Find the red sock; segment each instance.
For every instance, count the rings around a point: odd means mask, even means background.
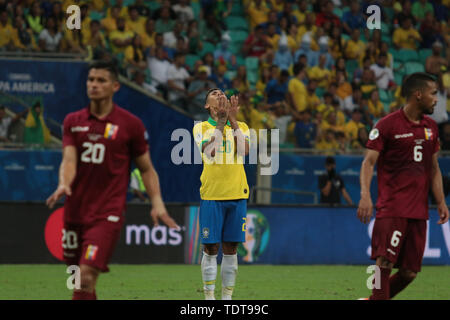
[[[372,290],[372,294],[369,298],[369,300],[388,300],[390,296],[390,292],[389,285],[390,285],[389,278],[391,271],[391,269],[385,268],[381,268],[380,266],[380,288],[378,289],[374,287]]]
[[[396,273],[390,277],[389,283],[390,293],[390,298],[394,297],[397,294],[410,284],[412,280],[406,279],[400,276],[398,271],[397,273]]]
[[[83,291],[74,291],[73,294],[72,300],[96,300],[97,298],[95,292],[91,293]]]

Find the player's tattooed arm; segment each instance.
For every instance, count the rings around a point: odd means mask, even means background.
[[[212,136],[210,140],[203,145],[202,150],[209,158],[213,158],[215,155],[218,148],[222,143],[223,135],[223,131],[225,126],[228,119],[229,107],[227,98],[224,96],[218,97],[218,103],[216,111],[217,113],[217,120],[216,127]]]
[[[438,160],[438,156],[437,158],[438,153],[436,152],[432,157],[431,183],[431,187],[435,200],[437,204],[437,208],[440,219],[437,224],[443,224],[447,222],[449,218],[449,211],[445,201],[445,196],[443,190],[442,174],[439,165]]]
[[[65,195],[69,196],[72,194],[71,189],[71,185],[74,179],[76,174],[77,160],[77,149],[73,146],[70,145],[63,148],[63,158],[60,166],[59,173],[59,181],[58,186],[54,193],[46,200],[46,204],[51,208],[55,205],[57,201]]]
[[[179,228],[176,222],[172,219],[168,213],[162,198],[161,193],[158,174],[155,169],[153,165],[150,157],[150,153],[148,151],[142,155],[135,158],[135,162],[141,174],[142,179],[148,195],[151,200],[152,208],[151,213],[151,217],[155,226],[159,225],[159,219],[170,228]]]
[[[373,205],[370,193],[370,186],[373,176],[374,168],[378,158],[379,152],[374,150],[368,149],[366,153],[365,157],[362,163],[360,175],[361,199],[359,203],[357,211],[357,215],[359,219],[362,223],[366,223],[370,222],[371,217],[373,213]]]
[[[239,101],[238,96],[234,95],[230,99],[229,104],[230,104],[228,117],[232,128],[234,132],[235,148],[238,155],[244,156],[249,153],[249,144],[244,135],[239,127],[236,117],[239,110]]]

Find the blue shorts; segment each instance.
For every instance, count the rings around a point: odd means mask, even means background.
[[[247,199],[242,199],[238,200],[225,200],[221,201],[217,200],[200,200],[200,207],[199,218],[201,243],[205,244],[209,244],[225,242],[245,242],[245,227],[247,208]]]

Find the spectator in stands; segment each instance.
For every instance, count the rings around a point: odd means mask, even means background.
[[[346,189],[345,188],[344,182],[340,175],[336,173],[336,163],[334,157],[326,157],[325,163],[326,173],[318,177],[318,183],[320,191],[320,203],[327,204],[341,204],[341,193],[348,205],[353,205],[353,202]]]
[[[358,138],[352,141],[351,144],[351,149],[356,150],[365,150],[367,141],[368,141],[368,132],[365,126],[363,127],[361,127],[358,131]]]
[[[243,51],[246,56],[252,57],[256,57],[261,58],[271,46],[269,42],[262,26],[256,26],[253,33],[251,33],[245,41],[243,47]]]
[[[441,132],[440,137],[441,149],[446,151],[450,150],[450,122],[446,122],[441,125]]]
[[[6,110],[5,106],[1,105],[0,106],[0,143],[3,142],[8,142],[10,141],[9,132],[10,126],[17,121],[23,117],[28,111],[29,110],[26,110],[20,113],[17,113],[14,117],[10,117],[6,115]]]
[[[219,64],[215,69],[215,71],[210,75],[209,79],[213,81],[216,85],[216,87],[220,89],[224,92],[227,90],[232,89],[231,81],[225,76],[227,69],[226,65],[222,64]]]
[[[393,56],[389,51],[389,44],[386,42],[382,42],[379,49],[379,54],[385,54],[387,58],[386,61],[386,66],[392,70],[393,72],[394,70],[394,60]]]
[[[213,54],[210,52],[208,52],[204,54],[202,58],[203,65],[207,67],[208,71],[207,70],[208,77],[211,75],[215,67],[215,63]]]
[[[334,59],[330,52],[329,43],[329,37],[325,35],[323,35],[318,39],[319,51],[316,55],[317,59],[317,62],[313,65],[317,65],[320,55],[325,55],[326,58],[325,61],[324,67],[329,70],[333,69],[334,62],[335,64]]]
[[[403,25],[404,20],[409,18],[414,26],[418,23],[411,10],[412,6],[411,1],[407,0],[405,0],[401,6],[401,10],[395,16],[394,21],[394,25],[397,27]]]
[[[245,65],[242,65],[238,67],[236,75],[234,79],[233,80],[234,82],[232,86],[240,92],[246,92],[250,90],[250,84],[247,78],[247,70]]]
[[[147,91],[153,94],[160,96],[162,96],[162,94],[151,84],[146,81],[146,76],[145,72],[141,70],[138,70],[134,72],[133,79],[134,83],[141,87]]]
[[[361,8],[359,2],[360,1],[352,0],[350,4],[350,10],[345,12],[344,13],[342,17],[342,25],[344,32],[350,35],[354,29],[362,29],[366,27],[366,22],[364,16],[361,11]]]
[[[282,10],[282,11],[278,13],[278,18],[281,23],[281,19],[286,19],[287,28],[284,30],[287,32],[292,24],[296,24],[298,23],[296,15],[294,13],[295,9],[294,11],[293,5],[291,2],[287,1],[280,1],[283,3]]]
[[[268,82],[266,87],[265,92],[267,96],[267,101],[268,105],[273,105],[278,102],[282,102],[286,99],[286,95],[288,92],[289,72],[286,70],[282,70],[278,78],[273,79]]]
[[[148,68],[150,72],[152,81],[151,84],[155,86],[162,93],[164,98],[167,98],[167,79],[168,69],[171,63],[167,60],[165,50],[161,47],[155,47],[155,55],[151,55],[147,58],[148,64]]]
[[[119,17],[126,19],[127,19],[128,15],[128,7],[123,4],[123,0],[115,0],[115,7],[116,5],[119,9]],[[106,12],[106,16],[108,17],[112,16],[112,12],[111,14],[112,9],[110,8],[108,8]]]
[[[359,29],[354,29],[351,34],[351,38],[345,42],[343,50],[344,50],[344,55],[346,59],[353,59],[358,61],[362,60],[366,47],[365,43],[361,40],[360,39],[360,33]]]
[[[112,53],[116,55],[125,52],[126,48],[131,44],[134,34],[132,31],[126,29],[126,22],[124,18],[120,17],[117,20],[117,30],[110,32],[109,39],[111,43],[111,47]]]
[[[167,76],[167,84],[169,89],[168,100],[171,103],[176,105],[181,108],[187,108],[187,90],[186,83],[189,83],[192,79],[188,72],[184,67],[185,62],[185,58],[184,54],[176,53],[174,58],[174,62],[168,67]]]
[[[315,24],[315,17],[314,13],[310,12],[309,11],[306,16],[304,24],[299,26],[298,31],[298,38],[296,39],[302,39],[303,42],[303,38],[307,33],[311,39],[311,48],[314,50],[318,50],[317,44],[315,43],[314,38],[317,30],[317,26]]]
[[[34,1],[31,6],[31,8],[26,16],[26,22],[33,32],[34,36],[39,36],[44,29],[42,14],[39,1]]]
[[[362,93],[359,86],[355,84],[352,84],[352,94],[351,96],[344,99],[343,108],[344,113],[348,116],[346,117],[351,117],[352,111],[354,110],[362,107]]]
[[[198,22],[195,20],[189,21],[187,34],[188,40],[188,52],[191,54],[195,54],[201,51],[203,47],[202,41],[198,29]],[[230,40],[231,42],[231,37]]]
[[[71,30],[64,28],[64,35],[63,42],[65,51],[67,51],[73,53],[78,53],[82,54],[86,53],[83,36],[81,29],[77,29]]]
[[[415,50],[417,49],[417,45],[422,39],[420,35],[417,30],[413,29],[411,19],[405,18],[400,28],[398,28],[394,31],[392,39],[394,44],[397,49],[408,49]]]
[[[172,5],[173,12],[174,10],[175,12],[178,20],[181,21],[184,26],[187,26],[188,22],[195,19],[194,14],[192,7],[189,4],[189,0],[179,0],[176,4]]]
[[[417,22],[420,23],[424,20],[426,14],[429,12],[433,15],[434,15],[434,9],[432,5],[426,0],[416,0],[412,5],[411,11],[412,15],[416,18]]]
[[[306,109],[308,109],[315,112],[317,108],[321,103],[320,99],[319,98],[316,93],[317,85],[317,81],[312,79],[310,81],[309,79],[307,86],[306,105]]]
[[[318,136],[317,141],[315,145],[315,149],[322,151],[328,151],[327,154],[331,154],[335,151],[339,149],[339,144],[336,139],[336,134],[334,130],[330,128],[323,131],[321,130],[323,129],[319,129],[320,134],[318,134]]]
[[[426,60],[425,66],[425,70],[426,72],[434,75],[437,76],[441,73],[442,67],[446,67],[448,66],[448,62],[441,54],[443,46],[441,42],[434,42],[432,48],[432,55],[429,56]]]
[[[110,9],[111,14],[101,20],[101,24],[102,28],[105,32],[106,36],[113,32],[117,30],[117,20],[120,16],[121,7],[116,5]]]
[[[21,14],[15,17],[15,32],[13,35],[13,44],[14,42],[16,47],[22,50],[29,51],[34,51],[38,50],[37,44],[33,35],[31,29],[26,28],[26,24]],[[0,28],[1,30],[1,25]]]
[[[179,53],[181,53],[185,55],[188,54],[188,44],[185,38],[186,37],[184,37],[180,35],[177,39],[176,46],[175,51],[174,49],[174,54]]]
[[[220,44],[217,46],[214,52],[213,57],[214,55],[214,60],[226,65],[229,68],[233,68],[233,69],[237,67],[236,62],[236,57],[229,49],[231,41],[231,38],[228,33],[224,33],[222,36]]]
[[[337,27],[339,27],[341,22],[340,21],[339,17],[333,13],[334,6],[332,1],[330,0],[323,2],[320,12],[316,15],[316,26],[320,27],[324,25],[328,21],[332,26]]]
[[[306,33],[302,38],[301,43],[299,49],[295,52],[294,57],[294,61],[298,61],[301,55],[305,55],[307,59],[307,66],[311,66],[314,65],[314,61],[316,60],[316,55],[317,53],[313,50],[311,49],[312,39],[310,33]]]
[[[150,50],[150,55],[155,55],[156,48],[162,48],[166,59],[171,60],[173,59],[174,50],[163,45],[163,34],[159,33],[156,33],[155,35],[154,42],[155,42],[153,47]]]
[[[435,17],[438,22],[445,22],[449,17],[449,10],[450,4],[447,0],[447,5],[443,5],[442,2],[442,0],[434,0],[432,3]]]
[[[289,126],[293,118],[291,114],[289,106],[284,101],[276,102],[276,103],[269,107],[269,114],[271,114],[273,119],[274,127],[275,128],[279,129],[279,140],[280,146],[286,143],[288,139]]]
[[[106,41],[104,36],[100,30],[101,26],[100,22],[97,20],[92,20],[90,24],[90,31],[87,38],[83,38],[83,42],[88,51],[91,50],[92,59],[96,60],[106,52]]]
[[[378,90],[375,90],[370,93],[370,99],[368,99],[368,104],[367,104],[369,112],[375,119],[379,119],[385,116],[386,114],[384,110],[384,106],[382,102],[380,101],[379,94]]]
[[[172,9],[170,0],[163,0],[158,2],[162,3],[161,4],[161,6],[155,10],[154,11],[152,15],[152,19],[153,19],[156,21],[161,18],[162,12],[167,9],[169,12],[169,16],[171,20],[176,20],[177,16],[176,12]]]
[[[377,63],[370,66],[370,68],[374,73],[376,84],[379,89],[386,90],[396,90],[396,85],[394,79],[394,75],[392,70],[386,66],[387,56],[386,54],[380,53],[377,58]]]
[[[146,5],[145,0],[136,0],[134,5],[138,11],[139,15],[148,19],[151,18],[151,12],[150,8]]]
[[[36,102],[29,110],[25,121],[24,140],[25,143],[34,144],[42,144],[50,142],[50,133],[45,123],[43,115],[43,109],[41,106],[40,102]]]
[[[151,19],[152,18],[147,18],[145,25],[145,30],[144,34],[141,35],[143,48],[146,55],[150,52],[152,46],[153,47],[155,43],[155,34],[156,36],[155,27],[155,20]]]
[[[335,61],[336,60],[337,60],[343,56],[343,50],[345,42],[343,38],[342,37],[342,29],[338,27],[334,27],[331,31],[329,39],[330,43],[329,42],[330,52],[333,57]]]
[[[338,72],[344,73],[345,79],[348,79],[348,75],[345,64],[345,59],[341,57],[336,60],[334,66],[331,71],[331,80],[333,81],[337,81],[337,77],[336,76]]]
[[[164,46],[174,49],[176,48],[177,38],[181,36],[182,36],[183,28],[183,24],[181,21],[177,20],[172,30],[168,31],[163,34],[163,40]]]
[[[66,16],[65,12],[62,11],[62,5],[60,1],[54,1],[53,4],[51,11],[51,17],[52,15],[55,19],[55,22],[58,27],[59,32],[60,31],[63,31],[65,27],[66,21]]]
[[[157,20],[156,18],[155,31],[158,33],[163,33],[172,31],[175,25],[175,20],[172,19],[170,13],[170,8],[164,7],[162,7],[161,10],[160,16]]]
[[[431,48],[433,43],[437,41],[441,42],[445,41],[441,34],[441,25],[433,16],[431,12],[427,12],[424,19],[421,24],[419,32],[422,38],[420,45],[421,48]]]
[[[214,88],[214,83],[210,80],[208,80],[207,70],[207,66],[202,66],[198,68],[197,74],[194,80],[190,84],[188,88],[188,97],[191,99],[188,106],[189,113],[193,115],[195,119],[200,120],[204,120],[208,117],[208,113],[204,106],[206,94],[208,90]]]
[[[46,28],[42,30],[39,36],[39,46],[42,51],[49,52],[56,52],[61,51],[62,39],[63,35],[59,32],[54,17],[48,17],[46,21]]]
[[[259,0],[255,0],[250,3],[250,4],[247,10],[247,12],[249,17],[250,27],[252,31],[255,27],[256,27],[268,22],[268,14],[270,10],[266,4],[265,1]]]
[[[370,67],[372,65],[371,60],[369,57],[365,57],[364,59],[363,57],[363,62],[362,67],[359,67],[354,70],[353,75],[353,79],[352,81],[357,84],[358,84],[361,82],[364,70],[368,69],[371,70]]]
[[[307,73],[309,79],[313,79],[317,81],[318,83],[318,87],[324,89],[324,90],[329,87],[328,86],[331,76],[331,71],[325,67],[327,57],[324,53],[319,56],[319,64],[309,69]]]
[[[266,97],[265,90],[270,80],[272,80],[272,75],[269,66],[263,66],[265,67],[260,67],[258,80],[255,86],[255,89],[258,91],[263,92]],[[278,69],[276,66],[275,67]]]
[[[281,70],[288,70],[291,66],[293,63],[293,57],[291,51],[290,52],[288,45],[287,38],[286,36],[282,36],[280,40],[278,45],[278,49],[275,54],[274,64]]]
[[[309,149],[314,148],[315,143],[317,135],[317,124],[311,120],[311,112],[308,108],[299,113],[298,121],[296,121],[294,133],[295,137],[296,145],[299,148]]]
[[[135,33],[135,34],[139,34],[141,36],[145,33],[146,25],[145,27],[146,22],[146,18],[139,15],[138,7],[134,6],[130,6],[129,8],[128,6],[129,17],[127,21],[126,22],[128,29]]]
[[[437,98],[437,102],[433,112],[430,116],[437,124],[441,126],[444,123],[448,121],[447,104],[447,92],[443,84],[442,77],[441,73],[437,78],[438,87]]]
[[[6,10],[2,10],[4,11],[0,11],[0,50],[12,50],[14,47],[13,38],[14,34],[14,30],[13,26],[9,23],[8,18],[8,14]]]
[[[370,69],[364,69],[360,85],[361,90],[364,98],[368,99],[369,98],[372,91],[377,89],[374,77],[374,72]]]
[[[306,97],[307,93],[306,87],[303,82],[306,76],[305,65],[299,64],[298,63],[293,66],[293,70],[294,76],[289,80],[288,87],[288,100],[290,105],[294,111],[300,112],[306,109],[307,105]]]
[[[216,15],[211,14],[206,16],[205,19],[200,20],[199,25],[198,27],[200,36],[202,41],[206,41],[211,43],[215,45],[221,40],[222,30],[220,25],[218,21],[215,16]]]
[[[349,97],[351,97],[352,93],[352,87],[350,83],[347,80],[344,72],[340,71],[339,70],[336,74],[336,82],[338,87],[337,88],[336,93],[338,100],[339,98],[340,105],[344,106],[344,101]]]
[[[136,70],[143,69],[147,69],[147,64],[144,53],[140,35],[139,34],[135,34],[130,44],[126,48],[124,52],[124,64],[127,71],[128,75],[132,74]]]
[[[298,39],[298,26],[295,24],[291,24],[289,29],[289,33],[287,35],[288,46],[294,58],[294,55],[299,46],[300,42],[301,39]]]
[[[268,23],[266,28],[267,30],[266,32],[267,36],[267,40],[270,44],[272,49],[277,50],[278,48],[278,44],[280,39],[280,35],[281,34],[277,33],[277,28],[276,24],[272,23]]]

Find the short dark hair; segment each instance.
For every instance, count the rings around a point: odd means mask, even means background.
[[[300,63],[296,63],[293,67],[293,72],[296,77],[300,72],[302,72],[303,71],[305,67],[304,64],[299,62]]]
[[[402,96],[406,98],[407,99],[409,99],[414,92],[418,90],[422,90],[428,86],[428,82],[436,82],[436,78],[430,74],[423,72],[418,72],[410,75],[406,76],[403,82],[401,90]]]
[[[205,97],[205,105],[207,102],[207,100],[209,96],[209,94],[216,90],[222,90],[219,88],[212,88],[208,90]]]
[[[117,65],[114,61],[104,60],[98,60],[93,62],[89,65],[88,72],[92,69],[104,69],[108,71],[114,80],[118,80],[118,77],[119,73]]]
[[[327,158],[326,156],[325,164],[327,165],[331,164],[335,164],[336,163],[334,157],[328,156]]]

